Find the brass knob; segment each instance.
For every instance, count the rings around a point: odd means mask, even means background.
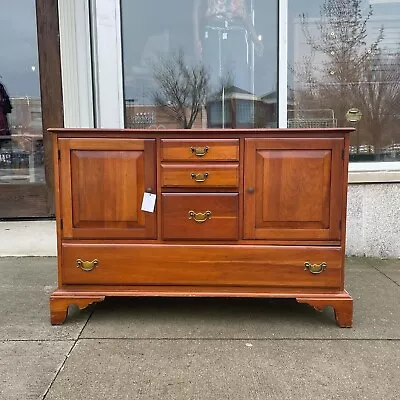
[[[246,190],[249,191],[247,192],[251,194],[255,192],[255,189],[252,187],[250,187]]]
[[[147,188],[146,189],[147,194],[148,193],[152,193],[153,192],[153,188],[149,187]]]

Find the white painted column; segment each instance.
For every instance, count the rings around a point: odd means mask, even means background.
[[[278,0],[279,9],[278,14],[278,54],[278,100],[279,98],[278,107],[278,128],[287,128],[287,110],[288,88],[287,90],[288,82],[288,0]]]
[[[94,80],[96,111],[96,126],[103,128],[124,128],[124,102],[123,91],[122,58],[121,23],[120,18],[120,5],[119,0],[92,0],[91,4],[92,18],[92,38],[94,70],[95,72]]]
[[[64,112],[64,123],[65,127],[94,127],[93,90],[91,59],[90,30],[89,5],[87,0],[58,0],[59,13],[61,65]]]

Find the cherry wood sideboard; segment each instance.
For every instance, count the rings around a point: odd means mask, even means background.
[[[51,324],[63,324],[69,305],[74,304],[81,309],[108,296],[168,296],[292,298],[321,310],[327,306],[333,307],[337,324],[342,327],[352,327],[353,299],[344,289],[344,257],[349,135],[352,129],[332,129],[190,130],[139,130],[51,129],[53,136],[57,231],[58,241],[58,287],[50,297]]]

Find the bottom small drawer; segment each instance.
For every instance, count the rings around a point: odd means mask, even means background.
[[[74,243],[62,243],[61,272],[61,284],[138,285],[193,285],[216,286],[253,286],[290,289],[317,288],[343,289],[342,249],[338,247],[319,246],[268,246],[246,245],[199,245],[167,244],[126,244],[116,243],[100,244]]]
[[[162,196],[162,236],[164,240],[238,240],[238,193],[164,193]]]

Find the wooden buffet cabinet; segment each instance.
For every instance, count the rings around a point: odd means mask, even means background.
[[[108,296],[147,296],[266,297],[292,298],[321,310],[327,306],[333,306],[339,327],[352,326],[353,300],[344,289],[344,255],[349,129],[278,130],[139,130],[51,129],[53,136],[58,246],[58,287],[50,297],[51,324],[63,324],[69,305],[75,304],[81,309]],[[155,211],[141,211],[144,193],[156,194]]]

